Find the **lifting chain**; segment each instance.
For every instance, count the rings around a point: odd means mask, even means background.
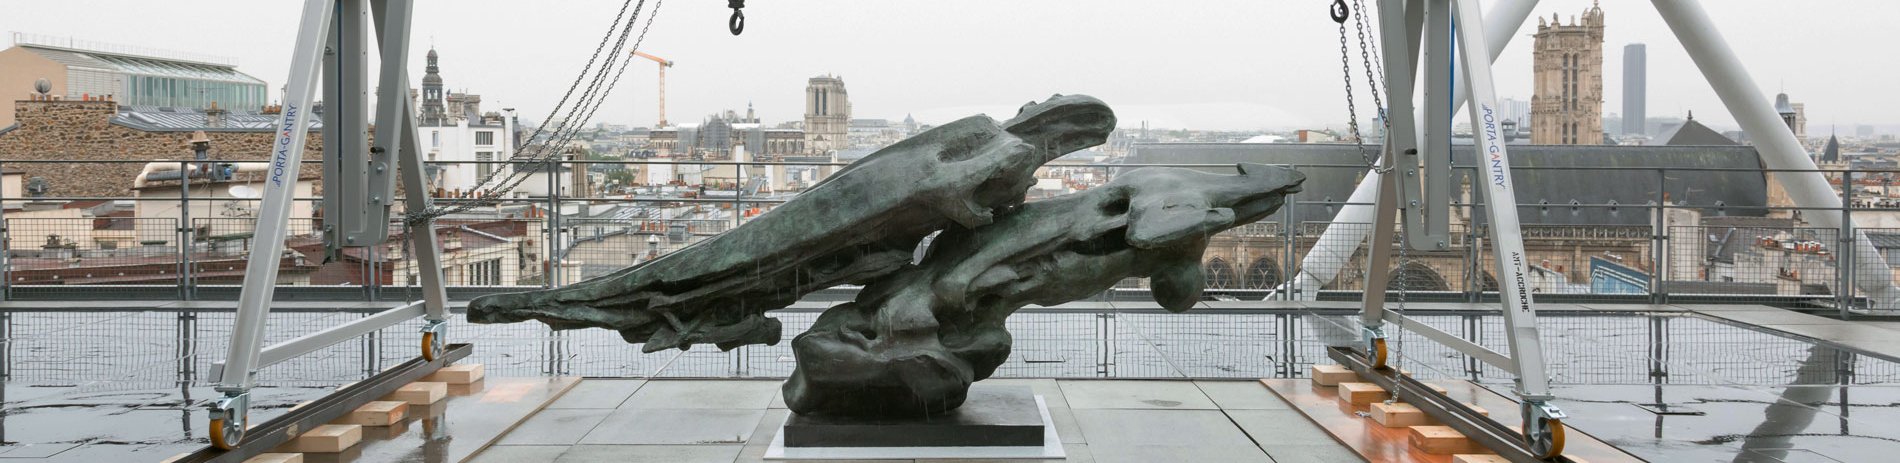
[[[1376,174],[1384,174],[1390,167],[1380,167],[1365,146],[1357,115],[1352,82],[1354,73],[1351,68],[1346,21],[1352,17],[1352,8],[1343,0],[1334,0],[1330,8],[1330,18],[1338,24],[1343,81],[1349,118],[1349,134],[1353,140],[1363,163]],[[1362,59],[1368,70],[1368,82],[1372,86],[1371,91],[1381,114],[1380,119],[1384,124],[1383,103],[1376,82],[1371,75],[1370,57],[1365,49],[1364,27],[1362,18],[1358,25]]]

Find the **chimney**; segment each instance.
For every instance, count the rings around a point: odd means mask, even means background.
[[[208,108],[205,111],[205,122],[207,127],[214,128],[220,128],[224,126],[226,111],[219,108],[216,101],[211,101]]]
[[[210,140],[204,131],[199,130],[193,132],[192,136],[189,142],[194,154],[194,158],[201,161],[208,159],[208,152],[210,145]]]

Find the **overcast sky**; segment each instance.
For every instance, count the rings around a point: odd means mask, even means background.
[[[1196,0],[753,0],[747,8],[747,32],[736,38],[725,31],[725,1],[671,0],[663,4],[643,50],[678,62],[668,73],[668,118],[683,123],[752,102],[768,123],[800,118],[806,78],[827,73],[844,77],[856,117],[900,119],[911,113],[924,123],[939,123],[979,111],[1006,118],[1019,105],[1057,92],[1095,95],[1116,108],[1124,127],[1139,126],[1239,129],[1337,126],[1346,121],[1336,26],[1326,18],[1327,0],[1200,1]],[[1822,2],[1824,6],[1774,0],[1707,0],[1703,3],[1769,99],[1782,89],[1807,106],[1810,132],[1826,132],[1828,124],[1900,123],[1900,97],[1891,77],[1900,73],[1900,35],[1892,27],[1900,2],[1864,0]],[[483,95],[486,110],[514,107],[528,120],[542,120],[583,64],[621,2],[606,0],[418,0],[411,81],[420,80],[424,52],[432,45],[440,51],[446,86]],[[8,3],[0,17],[0,29],[236,57],[241,70],[270,82],[273,100],[285,80],[300,2],[235,0],[135,1],[64,0]],[[1698,120],[1723,128],[1734,124],[1648,1],[1603,1],[1607,22],[1604,59],[1605,113],[1621,113],[1622,48],[1633,41],[1649,44],[1649,116],[1671,116],[1695,109]],[[642,61],[629,71],[595,121],[649,125],[655,121],[655,69]],[[1531,95],[1531,20],[1496,64],[1499,96],[1526,99]],[[1566,21],[1590,6],[1591,0],[1544,0],[1535,11],[1544,17],[1559,13]],[[1362,76],[1356,81],[1362,115],[1371,110]]]

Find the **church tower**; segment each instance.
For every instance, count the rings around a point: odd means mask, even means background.
[[[1603,142],[1602,113],[1602,47],[1604,40],[1604,17],[1601,7],[1594,5],[1579,17],[1573,17],[1568,25],[1564,25],[1559,17],[1553,15],[1547,24],[1541,16],[1534,41],[1534,94],[1531,104],[1531,143],[1536,144],[1596,145]]]
[[[426,56],[427,62],[425,75],[422,80],[422,99],[418,125],[427,126],[443,126],[448,124],[444,103],[443,83],[439,71],[437,52],[432,47]]]
[[[807,102],[805,117],[806,146],[812,154],[822,154],[835,150],[842,150],[849,147],[848,133],[851,115],[851,109],[842,79],[834,76],[821,76],[808,79]]]

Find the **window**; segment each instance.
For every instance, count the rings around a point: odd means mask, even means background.
[[[501,259],[493,259],[472,264],[466,265],[467,284],[471,286],[492,286],[501,284]]]
[[[487,163],[494,160],[493,152],[476,152],[476,158],[477,164],[476,168],[478,180],[489,177],[493,171],[493,164]]]
[[[494,145],[494,131],[478,131],[476,134],[476,145],[481,146],[490,146]]]
[[[432,131],[431,134],[432,142],[431,146],[439,148],[441,145],[441,133],[438,131]]]

